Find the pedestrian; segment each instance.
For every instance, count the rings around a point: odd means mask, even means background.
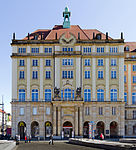
[[[100,137],[101,138],[99,139],[104,140],[104,136],[101,132]]]
[[[31,135],[29,135],[29,143],[31,143]]]
[[[53,135],[54,134],[50,135],[49,139],[50,138],[49,142],[49,146],[52,142],[52,145],[54,145],[53,140]]]
[[[52,133],[51,138],[52,145],[54,145],[53,140],[53,135]]]
[[[27,143],[27,136],[25,136],[25,143]]]
[[[49,137],[49,146],[51,143],[51,134]]]

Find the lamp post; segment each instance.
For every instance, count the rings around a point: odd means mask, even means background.
[[[2,103],[0,104],[2,107],[2,134],[4,137],[4,109],[3,96],[2,97]]]

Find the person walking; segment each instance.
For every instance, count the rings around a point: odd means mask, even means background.
[[[29,135],[29,143],[31,143],[31,135]]]
[[[25,136],[25,143],[27,143],[27,136]]]
[[[53,140],[53,135],[54,134],[50,135],[50,137],[49,146],[52,142],[52,145],[54,145]]]

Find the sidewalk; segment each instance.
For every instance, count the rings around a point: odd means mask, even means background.
[[[121,150],[130,150],[128,149],[134,150],[132,149],[136,150],[136,145],[128,143],[124,143],[109,141],[103,140],[99,140],[85,139],[81,139],[71,138],[70,140],[69,138],[69,143],[74,144],[86,146],[98,148],[101,148],[109,150],[109,149],[112,150],[120,149]]]
[[[0,141],[0,150],[13,150],[16,145],[17,144],[13,141],[1,140]]]

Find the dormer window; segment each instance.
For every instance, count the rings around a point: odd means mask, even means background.
[[[97,40],[101,40],[101,34],[97,34],[96,37]]]
[[[129,51],[129,46],[126,46],[125,49],[127,51]]]

